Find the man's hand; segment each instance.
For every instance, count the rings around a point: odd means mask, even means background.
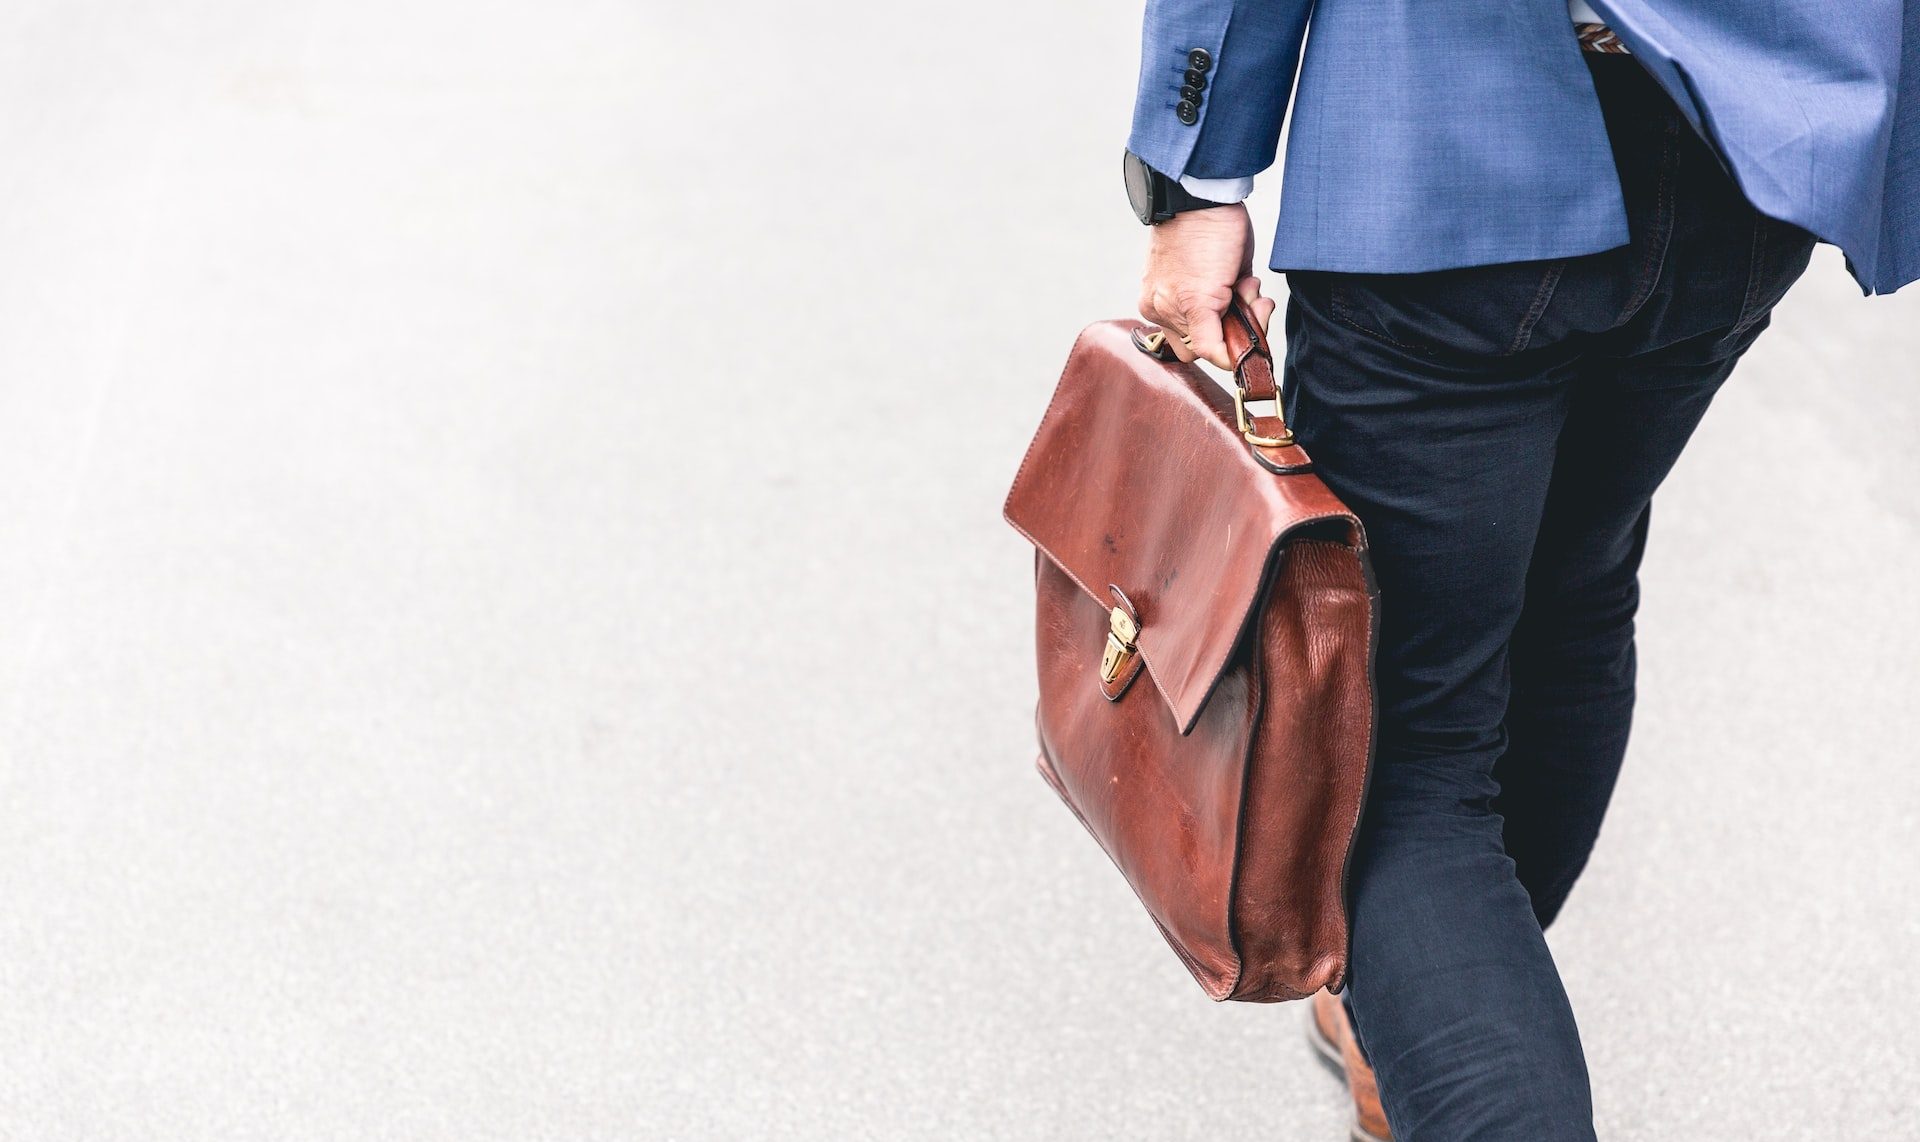
[[[1265,330],[1277,303],[1260,296],[1260,280],[1252,274],[1253,233],[1245,205],[1235,204],[1183,212],[1153,227],[1139,306],[1143,318],[1166,329],[1173,351],[1183,361],[1203,359],[1223,369],[1233,369],[1223,338],[1222,317],[1235,292],[1247,303]]]

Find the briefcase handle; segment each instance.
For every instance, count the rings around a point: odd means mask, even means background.
[[[1234,402],[1237,426],[1247,444],[1257,450],[1297,447],[1292,432],[1285,423],[1271,348],[1257,318],[1236,293],[1222,319],[1224,337],[1229,356],[1234,360]],[[1136,329],[1132,339],[1138,350],[1165,362],[1178,361],[1162,329]],[[1248,403],[1272,400],[1275,409],[1270,417],[1249,414]],[[1263,462],[1279,470],[1302,470],[1307,466],[1301,463],[1278,465],[1263,456]]]
[[[1285,422],[1270,346],[1256,316],[1236,292],[1223,318],[1223,333],[1229,356],[1234,360],[1235,406],[1237,425],[1246,443],[1257,448],[1284,448],[1294,445],[1293,435]],[[1248,413],[1247,403],[1272,400],[1274,409],[1271,417],[1257,417]]]

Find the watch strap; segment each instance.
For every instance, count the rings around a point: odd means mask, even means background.
[[[1179,181],[1156,172],[1156,180],[1163,206],[1161,211],[1166,217],[1193,210],[1212,208],[1228,204],[1201,198],[1188,191]]]

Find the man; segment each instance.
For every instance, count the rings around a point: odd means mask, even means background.
[[[1572,1012],[1542,936],[1587,860],[1624,754],[1634,695],[1633,617],[1652,496],[1712,399],[1822,239],[1840,246],[1867,292],[1890,292],[1920,274],[1920,11],[1893,0],[1609,0],[1427,5],[1391,0],[1148,0],[1139,86],[1127,156],[1128,193],[1152,233],[1140,310],[1176,335],[1176,353],[1229,368],[1219,318],[1237,290],[1265,321],[1275,308],[1252,275],[1252,229],[1241,201],[1274,157],[1297,66],[1299,80],[1270,267],[1288,272],[1287,418],[1327,482],[1365,521],[1382,590],[1379,756],[1350,878],[1352,962],[1343,1001],[1316,997],[1316,1037],[1343,1060],[1356,1097],[1356,1136],[1419,1141],[1593,1139],[1590,1089]]]

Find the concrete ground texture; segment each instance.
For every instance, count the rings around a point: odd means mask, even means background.
[[[11,1140],[1342,1139],[1343,1096],[1301,1039],[1301,1008],[1209,1004],[1098,850],[1032,771],[1030,551],[999,518],[999,503],[1077,329],[1131,310],[1144,243],[1118,180],[1137,51],[1138,5],[669,5],[653,1],[19,3],[0,12],[0,1138]],[[1623,783],[1591,868],[1550,937],[1586,1037],[1603,1139],[1920,1139],[1920,756],[1920,289],[1864,300],[1826,247],[1714,408],[1656,505],[1641,624],[1642,703]],[[1279,189],[1271,173],[1253,201],[1264,243]]]

